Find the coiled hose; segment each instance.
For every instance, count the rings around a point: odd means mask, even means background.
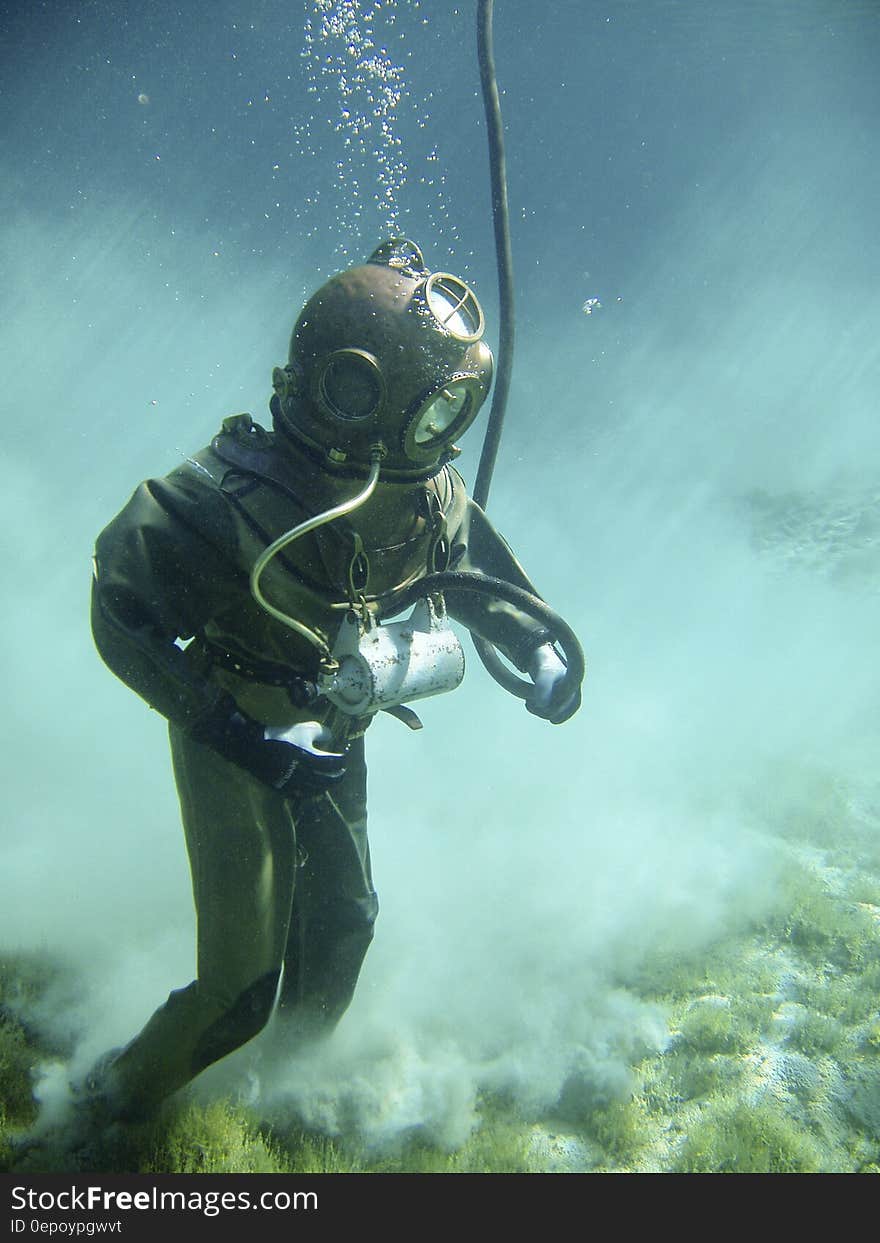
[[[475,573],[456,571],[441,571],[418,579],[395,600],[395,611],[402,611],[427,594],[444,591],[470,591],[490,595],[514,606],[545,625],[554,635],[563,650],[567,667],[557,693],[561,701],[580,686],[585,672],[585,658],[580,642],[571,627],[545,602],[533,594],[504,579]],[[523,690],[514,692],[525,698],[533,691],[533,684],[509,674]],[[472,636],[476,644],[485,642],[478,636]],[[491,643],[485,646],[495,655]]]

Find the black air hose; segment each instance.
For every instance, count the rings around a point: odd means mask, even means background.
[[[540,622],[553,633],[564,653],[567,668],[558,692],[560,700],[580,687],[585,671],[585,658],[580,642],[571,627],[545,602],[532,593],[506,580],[482,574],[458,571],[440,571],[419,579],[395,598],[395,612],[401,612],[430,593],[445,591],[471,591],[490,595],[514,606]],[[534,690],[532,682],[526,682],[509,672],[495,653],[495,649],[478,636],[472,635],[475,645],[481,644],[488,648],[506,675],[523,690],[514,692],[524,698]]]
[[[494,63],[492,36],[493,0],[479,0],[477,39],[479,65],[489,148],[494,233],[498,276],[500,321],[498,361],[491,409],[473,493],[474,500],[485,510],[501,436],[511,379],[515,333],[514,288],[502,116]]]
[[[472,497],[482,508],[486,506],[504,421],[512,371],[515,329],[514,289],[502,116],[494,63],[492,32],[493,0],[479,0],[477,18],[477,47],[489,151],[494,233],[498,276],[500,321],[498,358],[492,404]],[[506,666],[492,644],[472,633],[475,650],[490,675],[509,692],[521,698],[527,698],[532,692],[532,684],[519,677]]]

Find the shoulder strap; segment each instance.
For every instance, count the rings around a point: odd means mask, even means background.
[[[295,478],[292,472],[281,459],[274,446],[272,434],[254,422],[249,414],[239,414],[225,419],[220,432],[213,439],[211,449],[225,464],[239,471],[273,483],[302,504],[306,503],[302,495],[301,480]]]

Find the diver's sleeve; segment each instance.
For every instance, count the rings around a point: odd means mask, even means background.
[[[234,561],[235,534],[226,503],[215,487],[200,482],[194,468],[181,468],[166,478],[142,483],[123,510],[97,538],[92,596],[92,632],[99,654],[112,671],[153,708],[178,725],[190,727],[215,708],[223,692],[200,675],[177,642],[197,634],[206,622],[234,600],[241,587]]]
[[[449,613],[474,633],[492,643],[519,669],[525,671],[536,648],[553,640],[553,634],[539,622],[512,605],[482,593],[455,590],[444,593]],[[451,569],[479,573],[503,579],[535,595],[538,593],[507,543],[494,528],[483,511],[472,499],[461,496],[464,487],[456,478],[458,501],[454,508],[461,516],[459,525],[450,533]]]

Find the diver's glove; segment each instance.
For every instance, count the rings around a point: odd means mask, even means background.
[[[564,723],[577,712],[581,703],[580,686],[570,693],[561,695],[563,679],[568,669],[551,642],[537,647],[532,654],[526,670],[534,683],[534,689],[526,699],[526,707],[529,712],[554,724]]]
[[[268,727],[241,712],[231,697],[224,697],[214,710],[190,728],[189,733],[195,740],[206,744],[268,786],[285,793],[299,790],[320,791],[342,778],[347,764],[347,748],[340,753],[323,750],[318,743],[329,741],[329,732],[316,720],[285,727]]]

